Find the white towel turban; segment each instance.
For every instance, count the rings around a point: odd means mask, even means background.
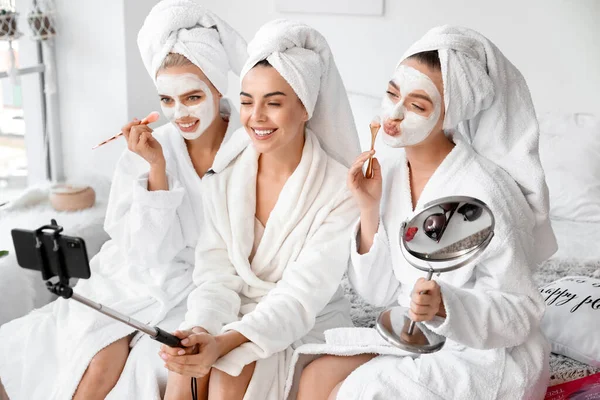
[[[533,232],[536,246],[535,251],[537,261],[541,262],[551,256],[558,249],[549,219],[549,204],[548,189],[539,156],[539,128],[529,90],[521,73],[506,58],[494,44],[478,32],[466,28],[453,26],[442,26],[431,29],[404,54],[401,62],[412,55],[426,51],[437,50],[440,58],[444,88],[445,114],[444,129],[453,130],[462,135],[477,153],[493,162],[510,174],[520,187],[536,218],[536,224]]]
[[[305,107],[310,118],[307,125],[317,136],[324,149],[332,158],[349,167],[360,152],[360,147],[357,132],[347,94],[327,41],[318,31],[300,22],[285,20],[274,20],[262,26],[248,46],[249,57],[241,73],[241,78],[259,62],[266,59],[288,83],[298,96]]]
[[[228,71],[232,71],[238,75],[247,57],[245,40],[222,19],[193,0],[163,0],[153,7],[146,19],[138,35],[138,44],[144,64],[153,81],[166,56],[170,53],[176,53],[184,56],[201,69],[219,92],[225,95],[228,85]]]

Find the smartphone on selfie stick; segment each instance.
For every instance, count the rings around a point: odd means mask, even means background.
[[[66,299],[72,299],[114,319],[124,323],[150,336],[155,340],[172,347],[181,347],[179,338],[155,326],[150,326],[118,312],[110,308],[94,302],[73,292],[73,290],[69,285],[70,278],[89,279],[91,274],[85,243],[82,238],[61,235],[63,228],[57,224],[56,220],[52,219],[50,225],[45,225],[33,231],[14,228],[11,232],[16,253],[18,263],[22,268],[40,271],[49,291]],[[53,277],[58,277],[58,281],[52,282]]]
[[[69,285],[70,278],[90,279],[91,273],[85,243],[82,238],[62,235],[63,228],[57,224],[56,220],[52,219],[51,224],[43,226],[33,231],[14,228],[11,232],[16,253],[18,263],[22,268],[40,271],[49,291],[66,299],[72,299],[116,320],[126,324],[148,335],[155,340],[171,347],[182,347],[179,338],[155,326],[150,326],[77,294],[73,290]],[[191,381],[192,399],[197,399],[197,379],[192,376]],[[52,282],[51,278],[58,277],[58,281]]]

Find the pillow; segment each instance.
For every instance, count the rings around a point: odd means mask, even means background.
[[[539,117],[540,129],[540,157],[546,176],[550,197],[550,216],[554,219],[570,220],[582,222],[600,222],[600,119],[590,114],[566,114],[562,115],[544,114]]]
[[[543,332],[551,344],[553,353],[561,354],[589,365],[600,367],[600,279],[580,276],[569,276],[553,282],[540,288],[541,293],[546,302],[546,310],[541,326]]]

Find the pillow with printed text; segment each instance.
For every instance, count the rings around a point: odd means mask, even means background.
[[[600,367],[600,279],[581,276],[568,276],[555,281],[540,288],[541,293],[546,303],[546,311],[542,321],[542,330],[552,346],[552,352],[563,355],[592,366]]]

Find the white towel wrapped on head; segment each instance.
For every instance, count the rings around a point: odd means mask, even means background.
[[[320,142],[326,152],[339,162],[349,167],[360,152],[360,146],[348,97],[328,44],[323,36],[313,28],[299,22],[280,19],[269,22],[261,27],[248,46],[249,57],[240,75],[242,77],[260,61],[267,60],[289,84],[298,96],[305,107],[310,119],[307,124],[308,128],[317,133]]]
[[[193,0],[164,0],[153,7],[138,35],[138,44],[144,64],[151,77],[155,81],[157,72],[166,56],[170,53],[176,53],[184,56],[201,69],[219,92],[225,95],[228,85],[228,71],[230,70],[239,75],[241,68],[246,60],[246,42],[238,33],[219,17]]]
[[[471,144],[477,153],[493,162],[510,174],[520,187],[536,217],[536,225],[534,231],[536,260],[540,262],[550,257],[558,248],[549,220],[549,203],[548,190],[539,156],[539,128],[529,90],[522,75],[491,41],[476,31],[467,28],[447,25],[431,29],[426,35],[407,50],[401,61],[420,52],[437,50],[440,58],[444,89],[445,112],[444,129],[457,131]]]

